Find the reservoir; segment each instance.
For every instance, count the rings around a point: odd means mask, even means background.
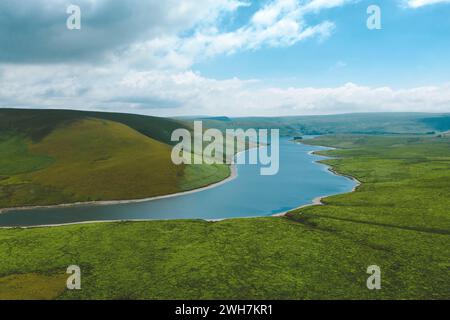
[[[357,184],[354,180],[331,173],[326,166],[315,162],[325,158],[315,155],[311,155],[312,151],[323,150],[327,148],[294,143],[287,138],[280,138],[280,169],[277,175],[269,176],[260,175],[260,165],[238,165],[236,178],[218,186],[192,193],[149,201],[102,205],[82,205],[63,207],[43,208],[9,211],[0,215],[0,227],[50,225],[94,221],[126,220],[202,219],[215,220],[233,218],[268,216],[288,211],[303,205],[309,204],[318,197],[350,192]]]

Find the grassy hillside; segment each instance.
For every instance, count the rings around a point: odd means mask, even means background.
[[[20,110],[1,110],[0,115],[0,180],[0,208],[34,205],[44,205],[90,201],[138,199],[190,190],[223,180],[230,174],[229,167],[221,165],[175,166],[171,160],[171,146],[164,142],[170,135],[172,129],[178,126],[176,121],[164,119],[129,115],[40,110],[36,111]],[[120,121],[108,120],[117,117]]]
[[[354,193],[330,197],[325,200],[326,205],[305,208],[292,213],[289,218],[264,218],[232,220],[217,222],[193,221],[132,222],[67,226],[54,228],[0,230],[0,297],[13,297],[27,298],[40,297],[64,299],[82,298],[113,299],[250,299],[254,298],[267,299],[450,299],[450,224],[448,195],[450,188],[450,137],[391,137],[344,136],[322,138],[311,142],[344,148],[327,153],[341,158],[326,161],[342,173],[356,176],[364,184]],[[70,264],[78,264],[82,269],[82,291],[65,291],[64,272]],[[374,263],[382,269],[382,290],[370,292],[366,287],[366,268]]]
[[[82,111],[69,110],[4,109],[0,109],[0,133],[14,133],[30,139],[35,142],[40,140],[57,128],[62,128],[74,122],[91,118],[103,119],[121,123],[155,140],[168,144],[172,144],[171,139],[171,135],[174,130],[180,128],[191,129],[188,125],[182,121],[165,118],[147,116],[132,114]]]
[[[31,146],[29,150],[35,154],[46,154],[55,159],[54,165],[28,175],[30,179],[44,186],[53,187],[62,192],[82,201],[108,199],[124,199],[141,198],[151,195],[157,195],[173,193],[178,191],[178,180],[183,174],[183,168],[172,164],[170,156],[170,146],[144,136],[124,125],[110,121],[93,119],[79,121],[66,128],[56,130],[46,137],[39,143]]]
[[[324,137],[312,140],[308,143],[333,146],[341,149],[320,153],[346,159],[331,159],[323,162],[332,166],[339,172],[344,172],[360,180],[363,184],[359,189],[357,193],[333,197],[326,200],[327,207],[326,216],[330,218],[349,219],[364,222],[385,224],[390,226],[410,228],[414,230],[447,234],[450,229],[450,200],[448,196],[450,189],[450,137],[441,138],[395,137],[344,137]],[[316,212],[323,213],[323,208],[310,208],[305,212],[305,217]],[[347,207],[344,211],[343,206]]]
[[[287,135],[292,135],[309,134],[313,135],[324,134],[338,134],[342,133],[351,134],[403,134],[407,133],[424,134],[436,131],[443,131],[450,130],[450,114],[404,113],[362,113],[360,114],[350,114],[318,116],[266,117],[228,118],[202,118],[208,126],[224,129],[229,128],[271,128],[280,129],[281,133]]]

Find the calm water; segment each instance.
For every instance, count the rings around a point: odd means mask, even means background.
[[[327,170],[326,166],[314,162],[323,158],[318,156],[307,154],[311,151],[325,149],[321,147],[314,147],[294,143],[285,138],[280,140],[280,172],[274,176],[261,176],[259,165],[238,165],[238,178],[220,186],[195,193],[169,198],[144,202],[100,206],[86,205],[74,207],[13,211],[0,215],[0,226],[25,226],[48,225],[89,221],[112,220],[154,219],[217,219],[241,217],[267,216],[286,211],[310,203],[315,197],[350,192],[356,183],[348,178],[334,175]]]

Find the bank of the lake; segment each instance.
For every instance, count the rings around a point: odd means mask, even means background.
[[[315,151],[327,149],[326,148],[293,143],[288,137],[280,140],[280,170],[276,176],[261,176],[260,171],[260,165],[237,165],[238,175],[234,174],[231,179],[200,191],[194,191],[178,195],[147,200],[85,204],[23,210],[12,210],[0,215],[0,227],[21,226],[56,225],[92,221],[189,219],[215,220],[246,217],[267,216],[289,211],[311,202],[314,198],[348,192],[355,186],[355,182],[350,179],[330,173],[326,166],[316,163],[325,158],[311,153]],[[238,156],[247,157],[249,152],[255,152],[254,148]]]
[[[9,212],[14,211],[18,212],[21,211],[41,209],[54,209],[71,207],[90,206],[100,206],[113,205],[145,202],[164,199],[191,194],[194,193],[199,192],[219,186],[232,180],[237,177],[237,169],[236,165],[230,165],[229,167],[230,173],[228,177],[221,181],[215,183],[191,190],[170,194],[158,196],[139,199],[119,200],[97,201],[80,202],[43,206],[29,206],[9,208],[0,208],[0,215]]]

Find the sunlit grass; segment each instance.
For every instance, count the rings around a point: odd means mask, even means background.
[[[107,223],[49,228],[0,230],[0,277],[18,274],[52,274],[65,271],[68,265],[78,264],[82,271],[82,291],[61,291],[59,299],[410,299],[449,299],[450,285],[450,244],[449,208],[450,143],[448,139],[424,138],[415,141],[402,137],[348,137],[322,138],[314,143],[335,146],[344,144],[350,149],[327,152],[341,159],[328,160],[342,173],[354,175],[364,183],[357,192],[328,198],[323,201],[328,205],[305,208],[292,213],[290,218],[264,218],[229,220],[219,222],[181,221]],[[366,288],[367,267],[374,264],[380,266],[382,273],[382,290],[372,292]],[[61,279],[58,285],[65,285],[65,279]],[[22,295],[30,294],[24,289]]]

